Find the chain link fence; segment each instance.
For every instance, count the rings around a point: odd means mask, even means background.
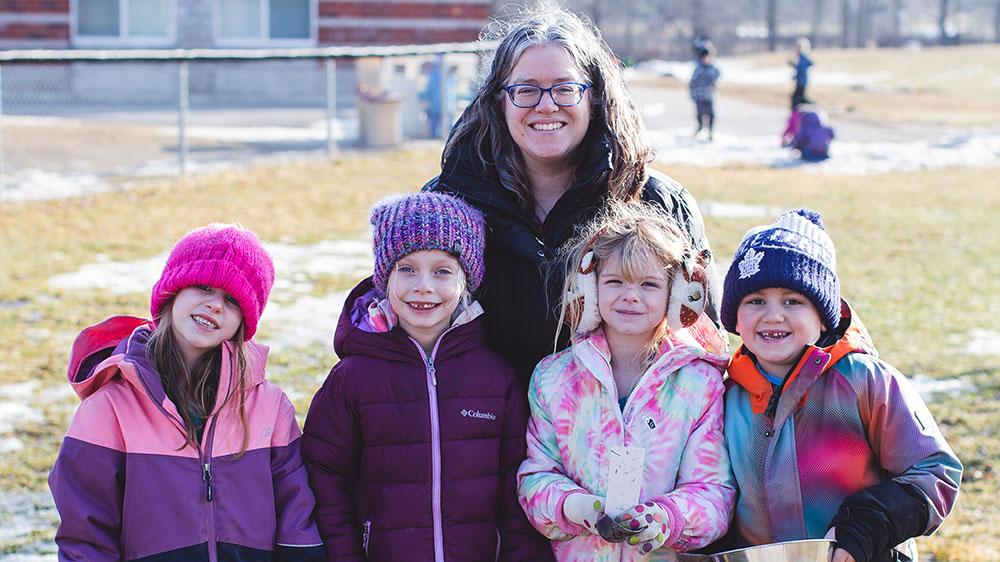
[[[440,138],[476,88],[481,53],[491,47],[483,42],[389,47],[343,47],[257,50],[0,51],[0,201],[41,199],[125,186],[141,180],[250,164],[261,159],[300,158],[336,158],[340,150],[393,146],[407,139]]]

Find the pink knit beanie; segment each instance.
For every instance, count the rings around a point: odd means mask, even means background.
[[[253,231],[234,225],[214,223],[188,232],[172,249],[160,278],[153,287],[151,298],[150,311],[155,320],[166,302],[182,289],[194,285],[207,285],[224,290],[237,300],[242,311],[245,327],[245,339],[250,340],[256,332],[258,321],[266,304],[275,276],[273,262]]]

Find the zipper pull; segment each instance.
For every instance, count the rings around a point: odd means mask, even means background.
[[[432,363],[428,367],[430,373],[432,377],[432,382],[435,387],[437,386],[436,370]]]
[[[212,475],[211,472],[210,463],[203,463],[203,479],[206,483],[206,499],[208,502],[212,502],[213,498]]]

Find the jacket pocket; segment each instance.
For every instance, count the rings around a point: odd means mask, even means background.
[[[362,526],[362,546],[366,559],[369,555],[369,547],[371,536],[372,520],[365,520]]]

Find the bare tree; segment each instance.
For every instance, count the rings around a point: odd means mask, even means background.
[[[841,48],[846,48],[850,47],[850,25],[852,9],[850,0],[842,0],[841,5],[841,37],[840,44]]]
[[[768,50],[772,52],[776,50],[777,46],[778,36],[777,9],[778,0],[765,0],[767,35]]]
[[[951,39],[948,32],[948,27],[947,25],[949,16],[950,0],[939,0],[939,7],[938,21],[939,33],[939,42],[941,45],[945,45],[949,43]]]
[[[996,4],[994,15],[994,42],[1000,44],[1000,0],[998,0]]]
[[[890,43],[894,46],[899,46],[902,42],[902,13],[905,8],[904,4],[904,0],[892,0],[891,13],[891,26]]]
[[[704,17],[704,5],[703,0],[692,0],[691,26],[695,38],[708,37],[708,31],[706,28]]]
[[[825,2],[824,0],[813,0],[810,27],[810,40],[813,47],[819,46],[819,41],[822,30],[823,10]]]

